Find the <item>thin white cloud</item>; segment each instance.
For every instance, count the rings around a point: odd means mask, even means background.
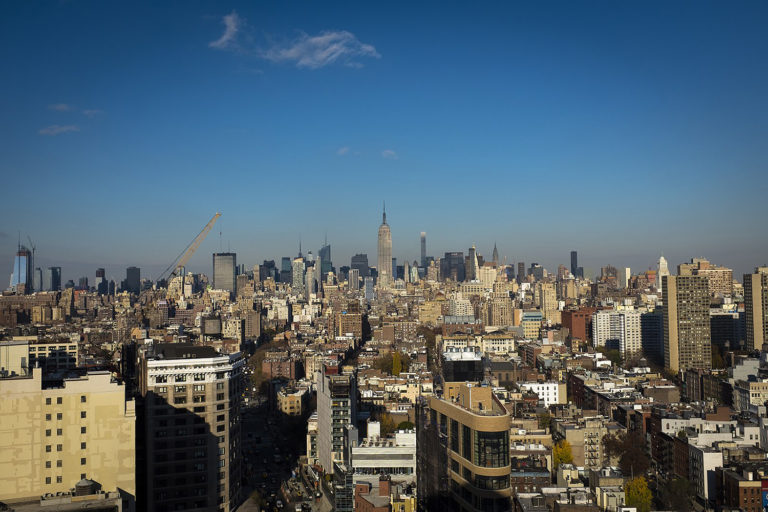
[[[343,156],[349,153],[350,149],[351,148],[344,146],[346,147],[342,147],[337,150],[337,155],[342,156]]]
[[[273,62],[288,62],[293,63],[299,68],[317,69],[331,64],[338,63],[351,67],[362,67],[361,63],[354,59],[361,58],[380,58],[381,56],[372,45],[362,43],[351,33],[347,31],[325,31],[314,37],[304,33],[286,45],[277,45],[259,52],[260,57]]]
[[[394,150],[388,149],[386,149],[381,152],[381,156],[384,158],[389,159],[396,160],[399,158],[397,154]]]
[[[65,133],[72,132],[76,132],[80,131],[78,126],[74,125],[50,125],[50,126],[40,129],[38,133],[41,135],[54,136]]]
[[[86,116],[90,118],[93,118],[99,115],[104,113],[104,111],[99,109],[87,109],[82,111],[82,113]]]
[[[48,108],[55,111],[64,112],[70,111],[74,108],[72,106],[64,103],[60,103],[58,104],[51,104]]]
[[[225,28],[224,32],[219,39],[216,40],[209,43],[209,47],[222,50],[236,50],[240,48],[237,40],[238,35],[245,24],[245,20],[242,18],[233,10],[230,14],[223,16],[222,23],[224,24]]]

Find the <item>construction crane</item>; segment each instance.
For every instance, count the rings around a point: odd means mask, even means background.
[[[221,215],[218,211],[191,242],[190,242],[184,250],[161,274],[158,279],[159,280],[173,267],[173,270],[168,277],[169,280],[178,275],[180,269],[184,267],[213,227],[217,220]]]

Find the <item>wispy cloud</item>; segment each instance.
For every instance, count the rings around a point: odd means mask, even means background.
[[[60,103],[56,104],[52,104],[47,107],[51,110],[62,112],[65,112],[73,110],[73,108],[71,105],[63,103]]]
[[[76,132],[80,131],[79,127],[75,125],[50,125],[50,126],[40,129],[38,133],[41,135],[54,136],[70,132]]]
[[[345,146],[338,149],[336,153],[340,156],[343,156],[349,153],[350,149],[350,148]]]
[[[242,18],[233,10],[230,14],[224,16],[222,22],[225,28],[224,32],[219,39],[216,40],[209,43],[209,47],[222,50],[236,50],[240,48],[238,41],[238,35],[246,24],[245,20]]]
[[[99,109],[87,109],[82,111],[82,113],[86,116],[90,118],[93,118],[99,115],[104,113],[104,111]]]
[[[297,38],[285,45],[276,45],[259,52],[260,57],[273,62],[290,62],[301,68],[317,69],[335,63],[358,68],[363,65],[355,59],[362,58],[381,58],[374,46],[360,42],[353,34],[347,31],[324,31],[314,37],[302,32]]]
[[[396,160],[399,158],[397,154],[394,150],[388,149],[386,149],[381,152],[381,156],[384,158],[389,159]]]

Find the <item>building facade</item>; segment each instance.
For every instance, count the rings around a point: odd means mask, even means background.
[[[139,387],[143,402],[141,409],[145,472],[142,486],[144,493],[142,507],[149,512],[170,510],[233,511],[241,503],[241,438],[240,417],[241,397],[244,389],[243,370],[245,361],[241,353],[222,355],[211,347],[186,344],[159,344],[142,356]]]

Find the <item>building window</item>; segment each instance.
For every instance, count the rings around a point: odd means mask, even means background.
[[[80,399],[81,403],[85,403],[86,401],[86,397],[85,395],[81,395]]]
[[[47,468],[51,468],[51,461],[46,461],[45,463],[45,467]]]
[[[57,444],[57,451],[59,452],[63,451],[63,445],[61,444]]]
[[[86,463],[86,458],[81,458],[80,460],[80,464],[83,465],[87,464]]]
[[[47,484],[51,484],[51,477],[46,477],[45,479],[45,483]]]
[[[176,375],[174,379],[175,382],[185,382],[186,380],[186,375]]]
[[[63,404],[62,397],[57,397],[56,399],[56,403],[59,405]]]
[[[86,418],[86,411],[81,411],[80,416],[82,418]]]
[[[509,464],[509,436],[508,432],[487,432],[475,431],[474,456],[474,464],[483,467],[502,467]]]
[[[46,414],[46,421],[51,421],[51,414]],[[48,400],[50,400],[49,398]]]
[[[458,421],[451,419],[450,422],[450,444],[451,450],[457,453],[459,452],[459,430]]]
[[[50,437],[51,435],[51,429],[46,429],[45,433],[46,437]]]
[[[86,428],[84,425],[82,428],[81,426],[80,432],[81,430],[81,434],[85,434],[86,432]]]
[[[86,442],[81,442],[81,449],[86,449]]]
[[[194,377],[194,381],[204,381],[205,379],[205,374],[194,374],[193,379]]]
[[[472,450],[472,431],[467,425],[462,425],[462,457],[468,460],[472,460],[471,452]]]
[[[44,451],[49,452],[53,451],[50,449],[52,448],[51,445],[46,445],[46,450]]]
[[[45,402],[47,406],[48,405],[51,405],[51,398],[46,398]]]
[[[62,420],[63,418],[63,413],[57,413],[57,420]]]
[[[174,393],[186,393],[186,386],[175,386],[174,389]]]
[[[86,474],[85,473],[81,473],[80,478],[81,480],[86,478]]]
[[[218,393],[217,396],[216,400],[224,400],[224,394],[222,393]]]
[[[185,404],[186,402],[187,401],[185,396],[181,396],[179,397],[174,397],[174,404]]]
[[[59,436],[63,435],[63,430],[61,428],[57,428],[57,436]]]
[[[56,482],[58,483],[62,483],[62,476],[57,476],[56,478]]]

